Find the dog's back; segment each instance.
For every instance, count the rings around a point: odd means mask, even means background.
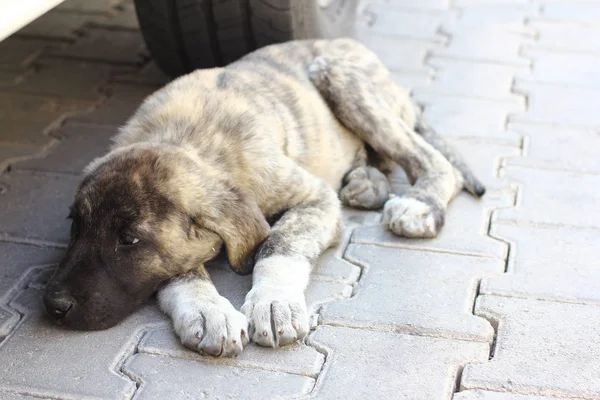
[[[307,170],[322,178],[334,187],[339,187],[343,175],[362,146],[362,142],[338,121],[308,77],[307,68],[315,56],[315,41],[301,41],[266,47],[255,52],[226,67],[195,71],[174,81],[148,98],[115,139],[115,147],[141,142],[166,142],[178,145],[184,144],[193,147],[204,160],[217,163],[233,170],[245,159],[252,160],[252,166],[260,167],[259,159],[272,155],[274,151],[282,152]]]

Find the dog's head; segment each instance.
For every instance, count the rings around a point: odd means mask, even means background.
[[[150,298],[159,285],[170,278],[190,271],[216,256],[224,243],[230,264],[237,273],[250,273],[252,265],[251,253],[267,236],[269,227],[255,202],[219,172],[205,165],[191,153],[175,148],[138,145],[114,151],[94,162],[86,170],[86,176],[77,190],[70,214],[72,221],[71,238],[67,252],[47,287],[44,300],[48,313],[68,326],[77,329],[102,329],[113,326]]]

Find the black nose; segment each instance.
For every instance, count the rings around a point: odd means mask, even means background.
[[[64,319],[70,310],[72,309],[75,302],[73,298],[65,291],[59,292],[47,292],[44,297],[44,304],[48,313],[54,318],[58,320]]]

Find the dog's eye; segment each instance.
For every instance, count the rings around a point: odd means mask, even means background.
[[[132,245],[136,244],[140,241],[139,238],[137,238],[129,234],[125,233],[123,233],[119,238],[119,244],[126,245]]]

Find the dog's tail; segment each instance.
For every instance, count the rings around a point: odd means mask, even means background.
[[[452,165],[462,174],[464,181],[464,189],[474,196],[479,198],[483,196],[486,190],[484,185],[477,179],[460,154],[454,149],[432,128],[425,122],[422,116],[422,113],[418,113],[417,118],[417,122],[414,130],[419,134],[432,146],[445,156]]]

